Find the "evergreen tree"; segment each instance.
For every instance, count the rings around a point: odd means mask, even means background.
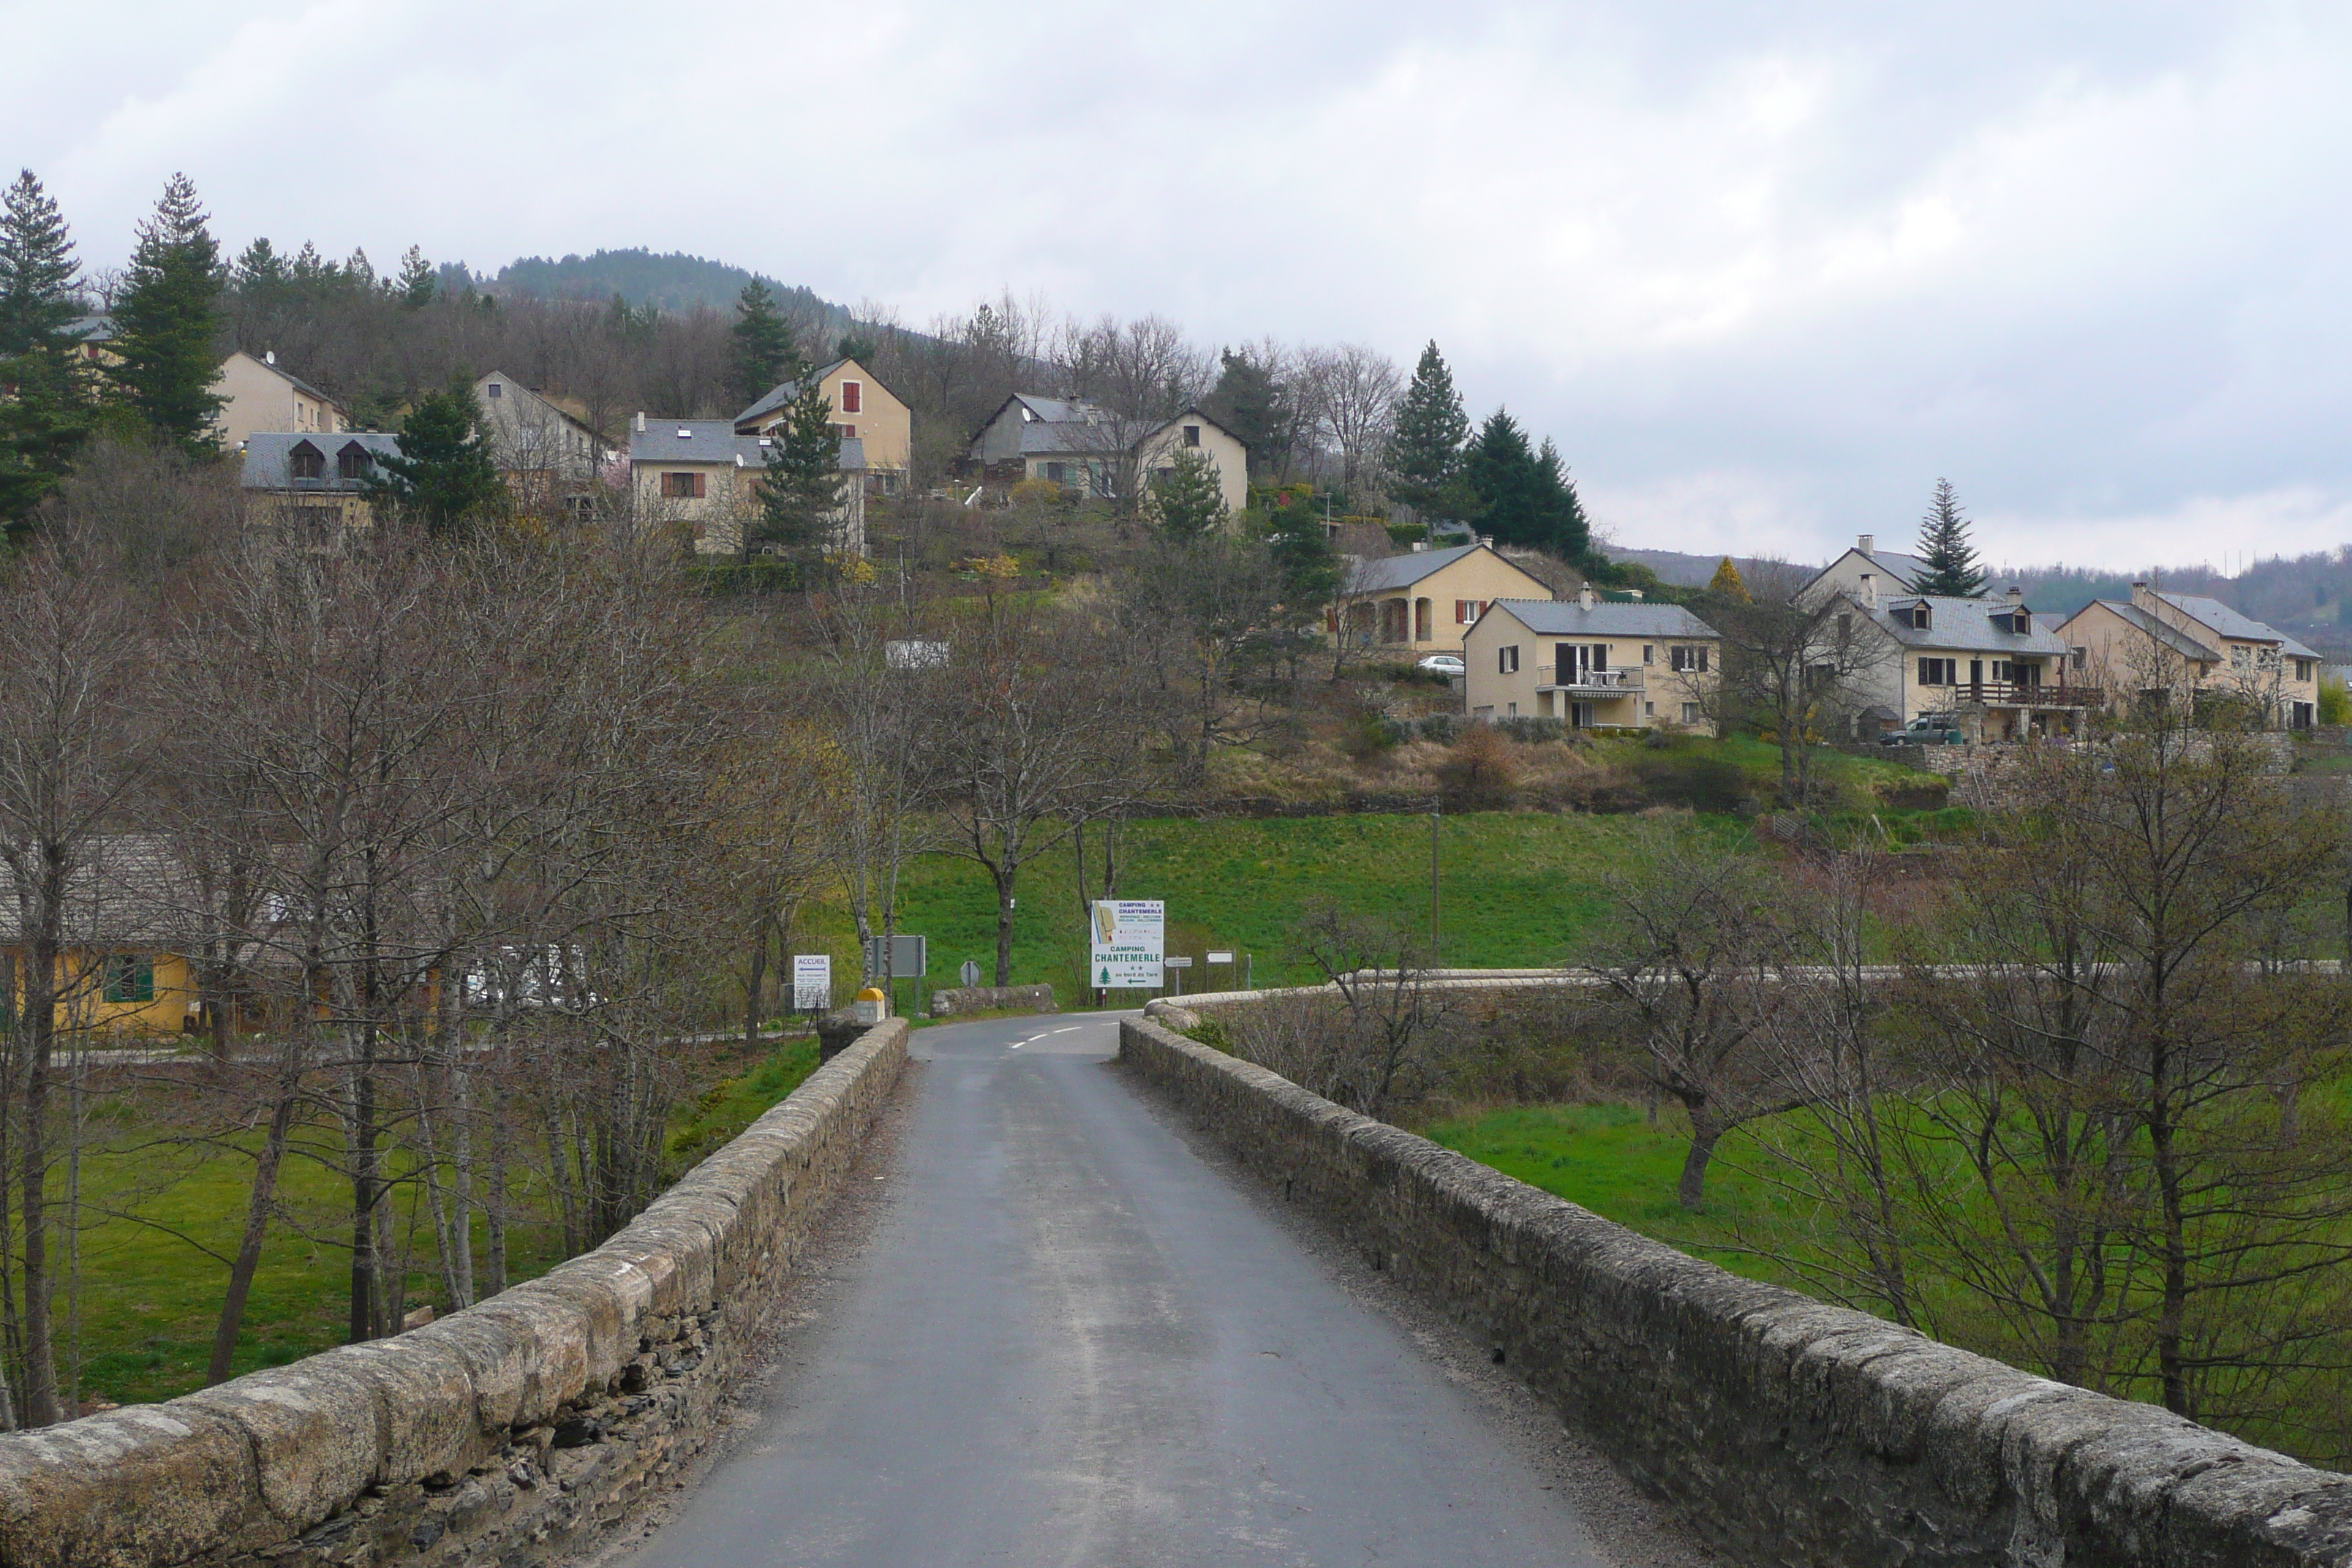
[[[1339,558],[1323,521],[1307,500],[1303,498],[1277,509],[1268,525],[1267,539],[1284,602],[1293,624],[1302,624],[1337,598],[1339,580]]]
[[[878,354],[878,344],[870,333],[862,329],[854,329],[837,338],[834,352],[835,359],[855,361],[870,367]]]
[[[437,287],[436,271],[425,259],[419,247],[412,246],[404,255],[400,272],[394,286],[394,290],[405,309],[417,310],[431,304],[436,296]]]
[[[35,505],[62,479],[90,427],[71,323],[79,309],[72,241],[56,204],[28,169],[0,197],[0,521],[12,534],[19,531]]]
[[[1548,521],[1551,552],[1570,563],[1585,562],[1592,556],[1591,527],[1573,482],[1551,437],[1546,437],[1537,456],[1538,483],[1543,514]]]
[[[250,300],[268,300],[280,295],[293,279],[288,265],[276,252],[268,237],[257,237],[240,255],[232,270],[232,283],[237,293]]]
[[[1745,584],[1744,579],[1730,557],[1722,558],[1706,588],[1708,595],[1729,603],[1748,604],[1753,601]]]
[[[221,367],[223,270],[217,247],[192,182],[184,174],[174,174],[151,218],[142,223],[122,293],[113,314],[116,334],[113,347],[122,362],[110,372],[122,385],[130,407],[157,432],[196,452],[215,449],[214,429],[223,400],[210,391]]]
[[[1465,521],[1472,521],[1502,543],[1548,549],[1550,520],[1545,513],[1545,499],[1537,458],[1522,429],[1505,409],[1499,409],[1483,424],[1464,455],[1460,469],[1464,487],[1475,500]]]
[[[502,511],[507,493],[495,462],[492,437],[467,376],[460,371],[446,391],[424,394],[408,415],[397,439],[398,456],[382,458],[364,488],[372,501],[393,504],[436,535],[451,535]]]
[[[1454,487],[1470,426],[1448,368],[1433,340],[1423,352],[1410,386],[1398,404],[1387,455],[1387,465],[1394,476],[1389,488],[1392,496],[1427,519],[1449,515],[1459,508],[1461,498]]]
[[[1161,529],[1171,537],[1185,539],[1200,537],[1223,529],[1231,516],[1223,494],[1222,477],[1213,458],[1199,448],[1180,448],[1174,453],[1169,468],[1152,478],[1152,500]]]
[[[834,424],[832,405],[811,378],[787,407],[785,421],[776,429],[759,489],[760,514],[746,531],[746,556],[756,546],[771,546],[806,563],[829,542],[837,524],[845,478],[839,468],[841,440]]]
[[[779,384],[795,378],[803,367],[791,327],[779,311],[773,295],[764,283],[755,279],[744,287],[738,300],[737,318],[730,329],[733,343],[731,389],[739,407],[749,405]]]
[[[1251,466],[1262,473],[1281,469],[1297,422],[1294,402],[1289,390],[1268,365],[1248,351],[1220,350],[1221,372],[1217,384],[1202,402],[1203,410],[1232,432],[1248,449]]]
[[[1969,526],[1949,480],[1938,479],[1928,512],[1922,518],[1916,551],[1928,569],[1914,588],[1916,593],[1933,595],[1971,597],[1981,595],[1987,579],[1969,538]]]

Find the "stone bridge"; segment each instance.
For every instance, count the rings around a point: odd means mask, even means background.
[[[584,1554],[644,1564],[1256,1563],[1900,1563],[2232,1565],[2352,1565],[2352,1482],[2139,1405],[2067,1387],[1709,1266],[1135,1016],[1092,1015],[871,1030],[601,1248],[484,1303],[392,1340],[341,1349],[158,1405],[123,1408],[0,1441],[0,1564],[526,1564]]]

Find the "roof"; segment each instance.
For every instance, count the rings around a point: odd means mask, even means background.
[[[801,383],[796,379],[780,384],[739,414],[730,424],[738,426],[750,423],[782,408],[800,395]],[[812,378],[820,382],[850,361],[841,357],[811,373]]]
[[[274,362],[273,358],[255,355],[244,350],[236,350],[233,353],[240,354],[260,368],[278,377],[310,396],[348,415],[348,410],[337,398],[297,376]]]
[[[104,943],[137,947],[170,947],[188,935],[205,904],[195,879],[162,834],[120,834],[100,836],[89,842],[83,859],[67,880],[65,939],[74,944]],[[22,914],[13,873],[0,862],[0,942],[22,940]]]
[[[1917,583],[1928,574],[1931,569],[1927,562],[1917,556],[1896,552],[1874,550],[1866,553],[1866,559],[1907,591],[1913,589]],[[1857,549],[1852,552],[1864,553]]]
[[[1864,612],[1905,647],[1992,653],[2034,653],[2061,658],[2068,652],[2067,645],[2037,616],[2031,616],[2033,630],[2021,634],[2001,629],[1993,623],[1995,616],[2006,616],[2011,608],[2011,601],[1953,596],[1904,595],[1882,597],[1877,607]],[[1930,606],[1930,626],[1923,630],[1894,620],[1894,608],[1924,602]]]
[[[1378,559],[1352,558],[1359,563],[1346,581],[1346,586],[1350,593],[1374,592],[1408,586],[1486,547],[1475,543],[1444,549],[1413,552]]]
[[[2111,612],[2136,630],[2149,637],[2174,654],[2198,661],[2213,662],[2219,658],[2217,650],[2198,641],[2155,616],[2128,602],[2097,600],[2084,608],[2099,607]],[[2073,616],[2064,625],[2072,625]]]
[[[258,432],[246,437],[239,485],[245,489],[355,492],[360,487],[359,479],[341,477],[334,458],[350,445],[359,444],[375,459],[399,455],[398,437],[393,434],[346,432]],[[317,449],[327,461],[322,477],[299,480],[291,476],[289,458],[296,447],[306,443]]]
[[[736,435],[733,420],[654,420],[648,416],[645,431],[632,430],[629,455],[632,464],[704,464],[764,468],[772,447],[766,437]],[[862,437],[843,439],[837,466],[844,470],[863,470],[866,465]]]
[[[1021,452],[1025,457],[1069,454],[1089,457],[1120,450],[1122,432],[1132,432],[1132,426],[1107,414],[1100,406],[1085,398],[1067,399],[1016,392],[992,412],[973,439],[975,443],[1011,409],[1017,406],[1025,414],[1022,426]],[[1188,420],[1209,425],[1247,449],[1247,443],[1225,425],[1194,404],[1156,425],[1136,439],[1138,443]]]
[[[1505,609],[1532,632],[1541,636],[1654,637],[1664,638],[1717,638],[1720,634],[1683,605],[1652,602],[1598,601],[1588,608],[1579,600],[1539,600],[1507,599],[1495,601],[1490,608]]]
[[[2263,623],[2256,621],[2213,598],[2158,592],[2155,596],[2224,637],[2245,641],[2273,642],[2281,645],[2283,651],[2297,657],[2315,658],[2320,656],[2294,639]]]
[[[100,313],[79,317],[68,322],[62,330],[65,334],[80,341],[100,343],[110,342],[116,336],[115,323],[110,314]]]

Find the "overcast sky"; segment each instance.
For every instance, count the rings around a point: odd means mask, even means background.
[[[1007,286],[1081,313],[1168,314],[1209,343],[1253,338],[1367,342],[1406,362],[1438,341],[1476,418],[1500,404],[1560,445],[1597,519],[1623,544],[1818,557],[1859,531],[1908,540],[1937,476],[1955,480],[1992,559],[2129,566],[2300,552],[2351,541],[2352,7],[2138,4],[1422,4],[973,5],[928,0],[811,6],[527,0],[216,0],[211,4],[0,0],[12,59],[0,105],[0,160],[32,166],[64,205],[89,262],[115,264],[171,172],[193,175],[232,249],[256,235],[390,263],[409,244],[490,270],[514,257],[644,244],[748,265],[842,301],[886,300],[912,325]]]

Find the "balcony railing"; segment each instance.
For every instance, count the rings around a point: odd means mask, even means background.
[[[1923,689],[1928,691],[1946,691],[1952,705],[2064,708],[2089,708],[2104,706],[2104,693],[2101,688],[2080,685],[1986,680],[1957,683],[1948,687]]]
[[[1565,679],[1554,679],[1556,666],[1541,665],[1538,667],[1538,689],[1585,691],[1608,695],[1638,692],[1644,689],[1643,671],[1637,668],[1594,669],[1569,669],[1564,672]]]

